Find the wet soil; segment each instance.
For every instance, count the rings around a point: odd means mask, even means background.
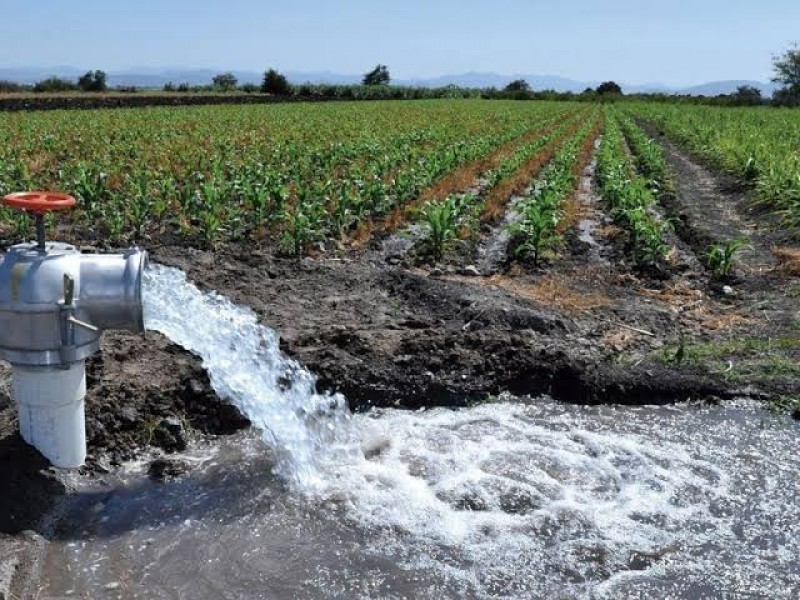
[[[800,396],[797,300],[787,296],[800,282],[770,261],[768,228],[753,229],[758,216],[741,216],[741,195],[669,143],[663,142],[676,183],[674,195],[664,199],[666,215],[681,220],[677,233],[688,252],[699,253],[708,239],[724,239],[733,233],[749,236],[758,262],[745,262],[725,294],[698,261],[686,261],[667,278],[651,278],[634,272],[610,234],[608,220],[590,189],[583,189],[584,219],[568,232],[560,253],[538,268],[510,262],[481,277],[466,264],[473,252],[422,270],[403,258],[403,247],[386,257],[368,250],[296,260],[278,256],[273,247],[232,244],[205,251],[157,240],[148,246],[154,261],[181,268],[202,289],[215,290],[250,308],[280,335],[282,348],[317,375],[319,388],[343,392],[356,411],[376,406],[458,406],[488,401],[501,392],[533,396],[548,394],[563,402],[641,404],[667,403],[693,399],[718,400],[743,395],[773,400]],[[85,470],[99,474],[151,447],[161,452],[180,451],[193,434],[228,434],[248,425],[235,409],[214,393],[199,359],[160,336],[149,332],[146,337],[106,333],[100,354],[88,363],[87,431],[90,456]],[[66,489],[37,453],[25,445],[16,434],[16,416],[9,399],[9,370],[0,370],[0,484],[12,492],[0,495],[0,536],[33,529],[46,536],[41,519]],[[789,340],[778,348],[754,342],[760,356],[744,356],[734,340]],[[482,234],[485,240],[497,235],[503,221]]]

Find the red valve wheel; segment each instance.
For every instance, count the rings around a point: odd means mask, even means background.
[[[64,210],[71,208],[76,205],[76,200],[71,196],[62,193],[39,191],[32,191],[30,192],[20,192],[7,195],[2,200],[4,205],[17,209],[24,210],[30,213],[42,215],[48,212]]]

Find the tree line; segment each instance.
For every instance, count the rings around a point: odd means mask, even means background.
[[[569,100],[611,102],[621,100],[624,95],[621,86],[613,81],[604,82],[595,89],[589,88],[580,93],[558,92],[551,90],[536,91],[523,79],[514,80],[503,88],[464,88],[453,86],[438,88],[427,88],[407,86],[391,86],[391,75],[387,65],[379,64],[363,75],[361,85],[309,84],[292,85],[285,75],[273,68],[266,70],[260,84],[246,83],[240,85],[235,75],[230,72],[216,74],[208,85],[191,86],[187,83],[175,84],[171,82],[163,86],[163,91],[180,93],[197,92],[227,93],[236,91],[246,93],[259,93],[288,98],[331,99],[416,99],[439,98],[474,98],[532,100]],[[771,99],[764,98],[760,89],[750,86],[741,86],[733,93],[710,97],[700,96],[680,96],[660,93],[636,94],[626,97],[667,102],[687,102],[737,106],[754,106],[768,104],[780,106],[800,106],[800,45],[795,45],[773,59],[774,76],[772,81],[781,85]],[[87,72],[75,81],[53,76],[30,86],[0,80],[0,92],[68,92],[72,91],[95,92],[108,92],[107,74],[102,69]],[[117,92],[138,92],[136,87],[116,87]]]

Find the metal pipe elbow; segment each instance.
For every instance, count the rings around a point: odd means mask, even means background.
[[[121,330],[133,332],[144,332],[142,289],[143,273],[147,265],[148,259],[146,252],[135,247],[120,255],[82,255],[80,263],[80,281],[78,296],[76,302],[82,316],[91,324],[102,330]]]

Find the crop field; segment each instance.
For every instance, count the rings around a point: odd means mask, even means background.
[[[114,244],[142,241],[168,232],[190,242],[211,247],[225,240],[274,240],[286,254],[305,254],[317,241],[352,241],[393,231],[410,220],[423,220],[431,229],[430,251],[437,259],[457,230],[462,238],[481,224],[501,216],[509,199],[530,184],[548,162],[546,191],[521,207],[526,217],[514,226],[516,252],[534,259],[555,242],[553,232],[567,230],[562,202],[575,186],[580,162],[588,159],[579,146],[593,143],[604,120],[598,182],[615,222],[630,233],[630,247],[640,263],[658,264],[664,255],[657,224],[647,208],[655,199],[649,183],[666,178],[663,161],[633,119],[649,122],[699,158],[731,174],[752,191],[761,206],[776,213],[789,231],[800,224],[800,121],[795,111],[636,104],[602,110],[578,104],[463,101],[446,101],[313,105],[159,108],[107,111],[0,114],[0,193],[37,188],[67,190],[78,198],[80,207],[72,222],[82,238]],[[4,210],[3,221],[19,234],[29,230],[28,218]],[[479,180],[479,198],[469,193]],[[636,164],[626,164],[632,151]]]
[[[759,202],[766,208],[777,210],[789,226],[800,227],[800,113],[791,109],[735,108],[724,109],[716,107],[659,105],[642,103],[631,106],[629,113],[653,123],[697,156],[730,173],[746,184],[755,188]]]
[[[592,316],[601,360],[635,364],[695,356],[686,346],[752,333],[752,322],[762,323],[765,304],[776,311],[767,315],[767,334],[790,342],[777,346],[778,378],[794,374],[800,316],[790,311],[799,261],[800,193],[800,112],[773,108],[721,108],[628,102],[613,104],[463,100],[197,107],[0,113],[0,193],[39,188],[66,191],[78,198],[78,209],[58,218],[58,236],[86,246],[109,248],[135,243],[146,247],[191,248],[217,256],[257,252],[276,260],[310,259],[321,265],[343,260],[355,270],[366,265],[437,277],[468,286],[503,290],[569,320]],[[737,362],[726,353],[701,365],[727,380],[754,374],[772,381],[773,370],[753,356]],[[27,215],[2,209],[2,242],[9,245],[31,233]],[[681,318],[665,321],[648,309],[636,316],[643,298],[656,300]],[[601,315],[608,310],[632,311],[634,324]],[[781,388],[776,397],[794,402],[794,392]]]
[[[419,103],[222,107],[205,107],[185,110],[159,109],[74,113],[0,115],[0,192],[30,188],[69,189],[81,202],[76,224],[86,235],[114,243],[139,240],[151,229],[176,228],[183,237],[211,245],[223,240],[277,234],[287,250],[300,253],[313,241],[338,237],[371,220],[384,217],[426,193],[433,184],[463,165],[506,149],[514,151],[498,171],[499,178],[543,144],[555,128],[563,129],[578,118],[580,111],[572,105],[496,103],[488,107],[480,102],[423,102]],[[28,224],[23,220],[16,227],[23,232]]]

